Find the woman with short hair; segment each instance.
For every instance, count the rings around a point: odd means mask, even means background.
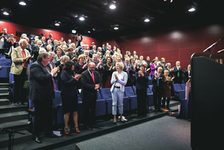
[[[119,117],[122,122],[128,121],[127,120],[123,115],[123,100],[125,88],[126,82],[127,84],[128,77],[127,73],[123,71],[124,67],[124,64],[121,62],[117,62],[116,65],[116,71],[114,71],[112,75],[111,82],[112,86],[110,90],[112,95],[112,115],[114,116],[113,121],[115,124],[117,121],[117,114],[119,113],[120,117],[119,115],[118,119]],[[118,112],[117,109],[117,105],[118,107]]]

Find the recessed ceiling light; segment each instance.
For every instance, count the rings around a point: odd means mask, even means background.
[[[111,4],[110,3],[109,8],[112,10],[116,9],[116,5],[115,4]]]
[[[86,18],[82,16],[80,17],[79,18],[80,21],[84,21],[85,19]]]
[[[72,33],[75,34],[76,32],[76,30],[72,30]]]
[[[116,26],[115,28],[114,26],[114,30],[118,30],[120,28]]]
[[[9,16],[9,12],[5,11],[3,11],[2,14],[6,16]]]
[[[149,18],[145,18],[144,21],[146,23],[150,22],[150,19]]]
[[[59,26],[62,24],[59,22],[55,22],[55,24],[54,25],[58,27]]]
[[[19,5],[24,6],[26,6],[27,5],[25,1],[21,1],[20,0]]]
[[[89,35],[91,32],[92,31],[88,31]]]
[[[196,8],[194,7],[192,7],[188,9],[188,12],[192,12],[196,11]]]

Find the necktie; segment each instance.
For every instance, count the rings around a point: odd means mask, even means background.
[[[26,53],[24,49],[22,51],[22,57],[25,58],[26,58]]]
[[[25,58],[26,58],[26,53],[24,49],[22,51],[22,57]],[[27,68],[27,62],[24,61],[24,63],[23,67],[26,68]]]
[[[95,79],[94,72],[92,72],[91,75],[93,81],[95,84]]]

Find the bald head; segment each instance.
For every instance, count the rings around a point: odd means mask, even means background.
[[[90,62],[88,65],[88,69],[91,71],[94,71],[96,66],[94,62]]]

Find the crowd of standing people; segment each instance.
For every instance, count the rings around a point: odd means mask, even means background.
[[[124,115],[123,106],[123,99],[125,90],[125,86],[136,86],[136,91],[138,107],[138,116],[146,116],[147,112],[147,91],[149,79],[153,81],[153,99],[155,111],[169,111],[169,104],[173,94],[173,90],[172,83],[182,83],[188,81],[191,75],[190,70],[190,64],[185,71],[181,66],[180,61],[176,61],[174,68],[163,56],[160,60],[157,56],[152,61],[148,55],[145,59],[142,55],[139,56],[136,51],[127,51],[123,54],[117,46],[112,47],[109,43],[103,44],[97,47],[93,41],[90,46],[82,42],[82,35],[77,35],[75,42],[70,39],[66,41],[62,37],[60,40],[54,39],[51,33],[48,37],[42,36],[36,36],[32,38],[28,37],[25,33],[20,36],[18,41],[13,34],[8,34],[5,27],[0,35],[1,41],[0,48],[2,53],[12,60],[11,72],[14,76],[14,97],[11,103],[18,104],[24,104],[27,100],[24,92],[24,81],[29,80],[29,98],[33,103],[35,110],[34,133],[34,141],[41,144],[40,136],[42,132],[49,136],[53,136],[52,131],[52,103],[54,96],[54,89],[61,90],[62,104],[64,115],[64,134],[67,135],[71,133],[69,125],[70,116],[72,116],[75,133],[80,133],[78,117],[78,93],[81,88],[84,114],[84,124],[86,128],[93,128],[95,121],[95,114],[97,93],[100,88],[110,88],[112,99],[112,110],[113,122],[115,123],[119,120],[123,122],[129,121]]]

